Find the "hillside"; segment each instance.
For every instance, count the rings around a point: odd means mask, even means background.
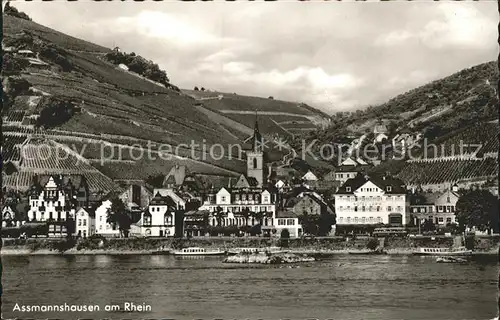
[[[200,100],[186,91],[181,91],[171,83],[165,72],[154,63],[132,53],[127,54],[78,39],[22,18],[4,15],[4,40],[3,82],[5,93],[2,114],[4,122],[3,131],[5,135],[3,159],[14,161],[20,171],[27,170],[17,146],[31,138],[43,138],[46,142],[69,146],[88,160],[89,165],[113,180],[125,180],[144,179],[151,175],[165,173],[175,164],[186,164],[192,172],[221,175],[236,175],[244,171],[245,161],[237,154],[230,157],[226,154],[220,159],[211,157],[207,153],[214,144],[225,146],[240,144],[251,134],[255,120],[255,110],[279,110],[284,114],[277,114],[271,119],[263,111],[259,117],[260,130],[263,134],[275,137],[312,129],[324,122],[327,116],[311,107],[283,101],[267,101],[261,98],[238,96],[228,96],[218,101],[220,105],[210,100]],[[152,154],[156,155],[155,159],[134,160],[141,146],[146,147],[151,143]],[[103,148],[108,152],[106,162],[100,160]],[[60,169],[68,173],[76,169],[69,166]],[[130,61],[130,66],[122,66],[124,61]],[[170,154],[177,148],[176,157]],[[169,155],[162,158],[158,152]],[[198,144],[190,149],[192,143]]]
[[[449,76],[422,86],[401,94],[380,105],[371,106],[364,110],[360,110],[350,113],[339,112],[332,117],[332,125],[329,129],[311,132],[309,137],[318,137],[323,140],[340,134],[360,136],[365,133],[372,132],[376,123],[383,123],[399,132],[421,133],[427,138],[433,140],[470,124],[498,119],[498,107],[499,103],[497,90],[499,77],[497,63],[493,61],[462,70]]]

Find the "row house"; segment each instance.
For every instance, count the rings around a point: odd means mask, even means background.
[[[407,198],[406,189],[401,180],[386,176],[379,178],[359,175],[354,178],[347,181],[341,186],[335,196],[335,210],[337,217],[337,225],[371,225],[378,224],[405,225],[409,223],[409,202]]]
[[[209,221],[210,225],[217,226],[219,225],[228,226],[234,225],[239,226],[254,225],[262,222],[262,225],[271,225],[273,216],[276,210],[276,194],[267,189],[263,190],[259,188],[254,189],[240,188],[227,189],[223,187],[214,195],[208,195],[199,210],[205,210],[210,213],[210,217]]]
[[[456,215],[456,204],[459,198],[458,190],[458,186],[454,185],[450,189],[443,192],[429,192],[425,193],[420,190],[410,195],[410,204],[409,211],[414,223],[417,225],[426,220],[432,221],[435,225],[444,226],[449,224],[453,224],[458,222]]]
[[[268,234],[273,237],[281,237],[282,233],[285,229],[288,231],[290,238],[298,238],[303,235],[303,231],[302,227],[299,222],[299,216],[292,211],[286,210],[278,210],[273,217],[272,225],[268,226],[262,226],[262,230],[264,234]]]
[[[95,209],[87,208],[80,208],[76,211],[75,218],[75,223],[76,225],[75,230],[75,234],[80,237],[85,238],[92,236],[96,233],[96,228]]]
[[[69,218],[74,216],[76,207],[87,205],[88,186],[83,176],[71,176],[46,175],[42,176],[38,176],[29,192],[29,202],[30,208],[28,212],[28,217],[29,221],[65,221]]]
[[[176,202],[171,195],[163,195],[158,191],[151,201],[148,208],[142,215],[141,219],[138,224],[141,229],[141,235],[146,236],[167,237],[175,235],[175,225],[176,211],[184,209],[184,202],[180,203],[179,201],[180,197],[177,198]]]

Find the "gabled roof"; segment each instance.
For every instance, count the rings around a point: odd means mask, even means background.
[[[354,194],[354,192],[362,186],[369,181],[371,182],[381,189],[387,194],[406,194],[406,190],[404,187],[404,183],[399,179],[391,177],[371,177],[360,174],[359,173],[356,177],[348,180],[341,186],[337,192],[337,194]],[[387,188],[390,187],[390,190]]]
[[[156,194],[151,200],[149,204],[150,206],[154,205],[155,206],[176,206],[176,204],[174,200],[169,196],[162,196],[158,191]]]
[[[38,184],[42,187],[45,186],[52,176],[55,183],[61,188],[73,187],[78,189],[78,188],[86,186],[86,181],[84,175],[39,175],[34,177],[34,184]]]
[[[183,165],[179,165],[177,164],[171,168],[169,172],[165,177],[164,179],[163,186],[166,186],[172,184],[178,185],[182,185],[187,174],[188,175],[189,174],[189,170]]]

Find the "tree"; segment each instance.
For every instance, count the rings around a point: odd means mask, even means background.
[[[321,214],[318,218],[318,235],[323,236],[327,236],[330,232],[332,230],[332,226],[336,224],[336,216],[333,214]]]
[[[436,227],[432,220],[428,219],[427,218],[421,226],[421,231],[424,232],[431,232],[436,230]]]
[[[241,213],[245,220],[245,226],[249,225],[248,224],[248,219],[250,216],[250,209],[247,207],[245,207],[241,212]]]
[[[222,207],[218,206],[217,207],[215,213],[216,218],[217,220],[218,226],[221,226],[222,224],[222,220],[224,216],[223,210]]]
[[[306,212],[304,211],[302,216],[300,216],[299,221],[301,225],[304,232],[304,233],[314,235],[318,235],[319,228],[318,225],[318,216],[314,215],[310,215]]]
[[[194,91],[199,91],[199,89],[196,85],[194,88]]]
[[[479,230],[483,231],[486,230],[491,230],[491,228],[497,228],[499,219],[498,200],[493,194],[487,190],[467,190],[461,195],[456,204],[456,215],[458,219],[460,229],[463,233],[466,227],[470,228],[475,227]]]
[[[122,200],[118,198],[112,200],[111,206],[107,212],[107,222],[116,226],[117,225],[120,231],[120,235],[127,238],[129,234],[130,229],[132,222],[130,215]]]
[[[204,87],[200,87],[202,88],[199,90],[204,91],[205,91],[205,88]]]

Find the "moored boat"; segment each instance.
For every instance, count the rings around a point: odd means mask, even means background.
[[[238,254],[245,253],[249,254],[256,253],[270,253],[272,254],[285,253],[288,251],[278,247],[274,247],[254,248],[244,247],[241,247],[237,248],[229,249],[228,253],[231,254]]]
[[[412,254],[417,255],[421,255],[442,256],[467,256],[472,254],[472,250],[469,250],[464,247],[459,247],[455,248],[420,248]]]
[[[387,254],[387,252],[382,250],[360,250],[356,251],[348,251],[348,254],[353,255],[383,255]]]
[[[152,255],[170,255],[171,253],[171,248],[164,246],[162,246],[156,250],[152,252]]]
[[[467,262],[467,260],[462,258],[458,258],[449,256],[446,256],[442,257],[438,257],[436,260],[437,263],[463,263]]]
[[[175,250],[171,252],[171,254],[179,256],[214,256],[225,255],[226,253],[227,252],[218,248],[216,249],[209,249],[197,247],[187,247],[189,248],[184,248],[179,250]]]

